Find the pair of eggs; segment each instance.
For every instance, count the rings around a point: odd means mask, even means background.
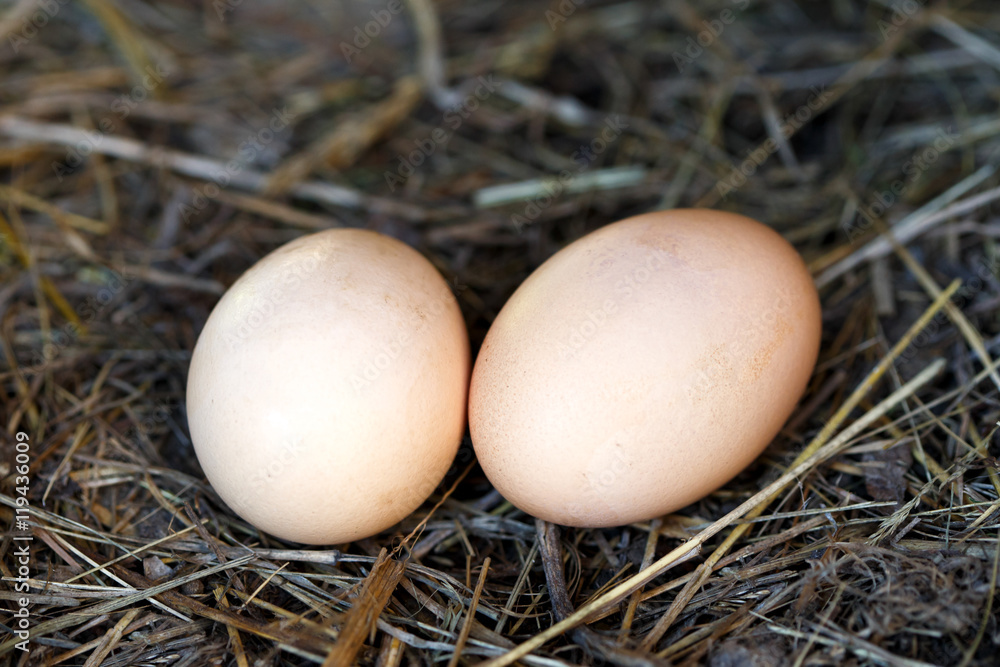
[[[649,519],[678,509],[716,490],[756,458],[786,421],[805,388],[818,355],[821,307],[811,278],[796,250],[772,229],[740,215],[702,210],[676,210],[636,216],[601,228],[562,249],[531,274],[509,299],[491,326],[472,370],[466,327],[457,302],[445,280],[423,256],[400,241],[370,231],[338,229],[301,237],[267,255],[237,280],[213,310],[195,346],[188,379],[187,408],[192,441],[204,472],[223,500],[248,522],[283,539],[312,544],[339,544],[374,535],[404,519],[434,491],[452,463],[468,422],[476,455],[490,481],[515,506],[535,516],[570,526],[605,527]]]

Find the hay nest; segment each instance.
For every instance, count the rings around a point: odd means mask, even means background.
[[[0,273],[0,384],[2,388],[3,644],[7,664],[70,665],[512,664],[907,665],[995,665],[1000,633],[995,593],[1000,553],[1000,484],[994,435],[1000,415],[998,250],[1000,182],[1000,16],[988,0],[800,3],[739,0],[644,2],[391,2],[353,3],[21,0],[0,9]],[[489,487],[466,443],[437,493],[396,529],[364,541],[322,549],[282,543],[242,522],[219,500],[200,473],[186,430],[183,387],[196,335],[221,292],[264,253],[305,232],[336,226],[368,227],[399,237],[424,252],[455,285],[476,348],[503,302],[532,269],[569,240],[629,214],[678,205],[723,208],[766,221],[797,246],[820,284],[824,313],[823,353],[807,394],[785,429],[756,463],[725,488],[669,517],[614,529],[559,529],[520,513]],[[23,612],[29,614],[28,653],[17,648]],[[549,178],[567,168],[574,178],[555,194]],[[594,142],[609,122],[622,127],[610,140]]]

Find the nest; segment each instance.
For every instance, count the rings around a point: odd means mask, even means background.
[[[528,665],[995,665],[1000,638],[996,585],[1000,558],[1000,481],[994,439],[999,417],[1000,185],[1000,16],[987,0],[799,3],[740,0],[645,2],[398,2],[351,3],[27,1],[2,9],[0,63],[0,388],[4,609],[0,652],[11,665],[523,664]],[[338,226],[367,227],[398,237],[426,254],[455,287],[476,350],[501,305],[532,270],[566,243],[611,221],[658,208],[695,206],[732,210],[768,223],[799,248],[820,288],[824,311],[823,351],[809,388],[789,423],[757,462],[724,488],[672,515],[615,529],[562,529],[519,512],[491,488],[466,441],[445,481],[416,513],[387,533],[347,545],[313,548],[283,543],[245,523],[221,501],[200,473],[186,429],[183,383],[196,336],[224,288],[265,253],[306,232]],[[551,177],[566,170],[574,176],[557,187]]]

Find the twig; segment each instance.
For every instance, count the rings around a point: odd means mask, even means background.
[[[540,197],[551,197],[551,190],[556,187],[564,187],[565,194],[574,194],[592,191],[613,189],[632,186],[640,184],[646,179],[648,171],[642,167],[613,167],[581,174],[574,177],[563,186],[556,178],[545,178],[491,186],[476,191],[473,195],[473,203],[478,208],[489,208],[528,200]]]
[[[574,615],[574,609],[566,588],[559,537],[559,530],[556,525],[540,519],[536,519],[536,532],[545,573],[547,586],[557,620],[562,621]],[[620,646],[608,638],[602,637],[585,626],[579,626],[570,630],[571,637],[577,643],[590,655],[624,667],[649,667],[668,664],[653,657],[640,654]]]
[[[448,667],[457,667],[463,650],[475,621],[474,617],[479,603],[479,599],[486,579],[491,560],[487,556],[483,563],[477,583],[469,606],[469,610],[463,624],[451,658],[448,663]]]
[[[400,561],[390,557],[388,551],[383,548],[371,571],[365,580],[336,642],[323,664],[324,667],[349,667],[354,664],[357,653],[374,626],[376,621],[405,572],[404,564]]]
[[[414,21],[419,43],[418,70],[432,100],[442,110],[452,108],[460,102],[460,95],[447,87],[446,74],[443,53],[444,49],[439,20],[432,0],[406,0]]]
[[[230,187],[261,193],[267,188],[267,174],[245,167],[239,170],[228,169],[226,162],[158,147],[150,147],[139,141],[116,136],[106,135],[93,146],[93,152],[159,168],[166,168],[181,174]],[[393,200],[366,195],[352,189],[325,182],[307,181],[292,186],[289,190],[290,194],[306,200],[352,209],[372,211],[416,221],[426,219],[426,214],[419,208]],[[90,133],[67,125],[42,123],[12,116],[0,117],[0,132],[8,136],[39,142],[69,146],[74,146],[81,143],[94,144]]]
[[[941,209],[977,186],[995,173],[997,165],[987,164],[931,201],[898,222],[890,229],[897,244],[907,244],[936,225],[951,218],[963,215],[1000,198],[1000,186]],[[817,287],[823,287],[862,263],[890,255],[893,250],[893,242],[880,236],[825,271],[815,279]]]

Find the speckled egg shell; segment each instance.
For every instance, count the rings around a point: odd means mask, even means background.
[[[312,544],[338,544],[370,536],[398,523],[425,500],[445,475],[463,435],[470,363],[466,328],[457,303],[445,280],[422,255],[399,241],[370,231],[337,229],[302,237],[270,253],[241,276],[215,307],[199,337],[191,362],[187,391],[188,420],[196,454],[212,486],[233,510],[256,527],[285,539]]]
[[[646,214],[608,225],[568,245],[539,267],[509,299],[490,328],[477,359],[470,388],[469,419],[474,448],[485,473],[504,497],[529,514],[565,525],[602,527],[649,519],[683,507],[719,488],[754,460],[774,438],[801,396],[817,359],[821,330],[820,304],[812,279],[796,250],[772,229],[740,215],[706,210],[675,210]]]

